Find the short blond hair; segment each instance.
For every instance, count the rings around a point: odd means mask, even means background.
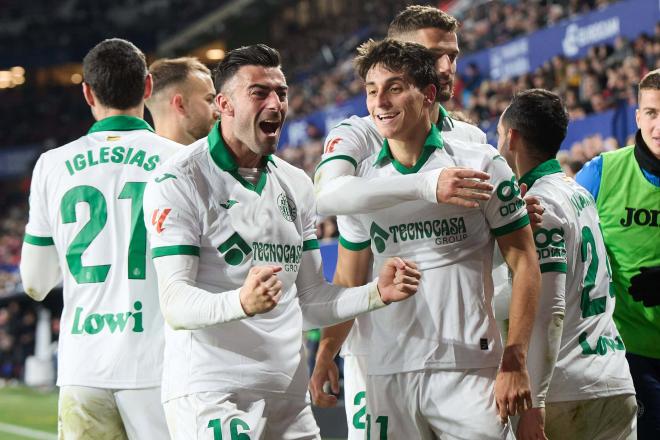
[[[641,94],[643,90],[660,90],[660,69],[656,69],[647,73],[641,80],[639,84],[638,102],[641,98]]]
[[[149,71],[153,78],[153,90],[152,95],[155,95],[172,85],[185,83],[191,73],[198,72],[211,76],[210,70],[195,57],[181,57],[171,59],[165,58],[157,60],[149,66]]]

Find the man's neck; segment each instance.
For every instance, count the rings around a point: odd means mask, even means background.
[[[409,130],[410,135],[399,139],[388,139],[388,142],[392,156],[400,163],[409,168],[415,165],[421,155],[426,139],[431,128],[431,123],[428,119],[418,124],[418,128]]]
[[[165,138],[169,139],[182,145],[189,145],[196,141],[196,140],[185,131],[181,127],[176,121],[168,118],[158,116],[152,112],[156,134]]]
[[[144,105],[142,104],[133,108],[125,109],[121,110],[97,105],[94,107],[92,112],[96,120],[99,121],[107,118],[113,116],[131,116],[143,119],[144,115]]]
[[[441,104],[437,102],[435,102],[432,107],[430,111],[430,120],[432,121],[436,121],[436,124],[439,119],[440,113],[440,108]]]
[[[221,135],[226,146],[233,156],[239,168],[259,168],[263,166],[263,156],[253,152],[250,148],[234,136],[230,126],[228,127],[229,124],[224,125],[220,123]]]

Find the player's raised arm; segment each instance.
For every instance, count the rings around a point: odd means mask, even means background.
[[[360,161],[381,147],[382,140],[374,127],[364,119],[353,117],[331,130],[326,139],[326,149],[315,175],[315,189],[317,200],[317,212],[321,215],[345,215],[371,212],[394,206],[403,202],[422,199],[434,203],[447,203],[460,206],[477,207],[479,201],[488,200],[492,186],[484,181],[489,178],[488,173],[461,167],[443,168],[421,173],[369,179],[355,176]]]

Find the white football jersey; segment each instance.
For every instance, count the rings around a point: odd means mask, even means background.
[[[416,165],[408,169],[392,157],[386,140],[379,154],[373,154],[359,165],[357,174],[369,178],[421,172],[452,166],[468,167],[490,173],[496,195],[476,209],[418,201],[413,201],[365,215],[354,216],[353,229],[342,231],[342,243],[357,248],[370,245],[374,256],[374,271],[380,268],[386,258],[396,256],[413,260],[422,272],[419,290],[413,298],[369,314],[372,327],[369,346],[369,374],[388,374],[425,369],[482,368],[498,366],[502,351],[502,346],[492,309],[493,287],[491,272],[495,236],[506,234],[526,226],[529,222],[519,188],[512,171],[497,151],[486,145],[456,141],[441,141],[437,128],[433,126],[426,140],[422,154]]]
[[[382,146],[383,138],[377,129],[373,120],[370,116],[363,117],[353,116],[346,119],[331,129],[326,138],[324,153],[317,169],[318,170],[325,162],[333,160],[347,160],[356,166],[356,176],[360,176],[358,165],[364,160],[379,151]],[[437,126],[442,127],[441,136],[448,141],[457,140],[482,144],[486,144],[486,134],[476,126],[450,118],[444,108],[440,107],[441,122]],[[354,354],[359,355],[367,355],[369,347],[370,318],[368,314],[357,317],[351,331],[342,348],[342,355]],[[352,221],[349,216],[338,216],[337,221],[340,234],[342,236],[346,224]],[[343,242],[344,247],[349,243]]]
[[[121,389],[153,387],[160,385],[163,350],[163,320],[159,309],[156,276],[152,263],[147,256],[147,236],[143,218],[143,194],[147,181],[164,160],[182,146],[155,134],[145,121],[131,116],[113,116],[95,123],[86,135],[66,145],[42,154],[35,166],[31,185],[29,222],[26,227],[26,242],[35,245],[55,245],[63,275],[64,308],[62,313],[58,353],[58,384]]]
[[[615,305],[614,291],[610,290],[611,272],[594,199],[585,189],[563,173],[559,164],[555,159],[543,163],[521,178],[519,182],[528,184],[529,194],[539,198],[545,209],[542,225],[533,232],[542,273],[557,272],[566,273],[565,310],[560,349],[546,398],[547,402],[580,400],[635,392],[625,356],[625,347],[612,318]]]
[[[255,392],[302,397],[306,395],[308,374],[304,356],[302,335],[303,321],[295,285],[303,252],[318,248],[315,232],[315,213],[312,183],[305,172],[271,155],[256,184],[250,183],[239,174],[236,163],[221,137],[218,124],[209,135],[188,147],[187,153],[173,157],[161,170],[160,175],[149,183],[145,196],[145,217],[154,219],[149,228],[153,258],[171,255],[199,255],[196,287],[219,294],[241,288],[251,267],[261,265],[279,265],[283,270],[277,274],[283,285],[281,298],[274,310],[248,318],[193,330],[174,330],[167,325],[164,371],[162,388],[164,401],[197,392],[236,392],[247,389]]]

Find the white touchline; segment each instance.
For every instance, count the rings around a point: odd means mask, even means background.
[[[0,422],[0,432],[10,433],[22,436],[30,439],[41,440],[57,440],[57,435],[52,433],[37,430],[23,427],[16,425],[8,424]]]

